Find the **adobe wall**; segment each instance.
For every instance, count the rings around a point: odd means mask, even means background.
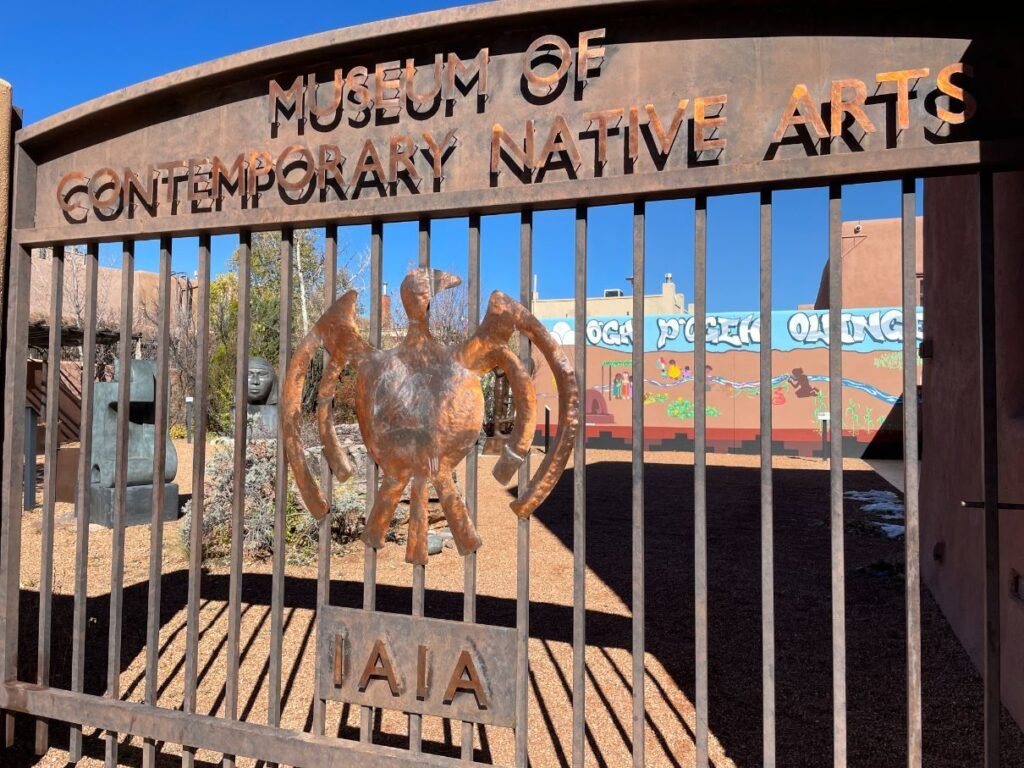
[[[923,363],[923,442],[921,485],[921,545],[923,578],[976,665],[981,667],[983,647],[983,560],[982,511],[961,509],[961,499],[981,499],[980,430],[977,318],[977,180],[972,176],[926,180],[924,202],[924,245],[926,280],[924,336],[932,344],[932,356]],[[997,366],[999,421],[1000,493],[1002,502],[1024,502],[1024,350],[1019,329],[1024,325],[1024,308],[1018,295],[1024,286],[1024,219],[1019,215],[1024,199],[1024,173],[996,175],[995,198],[997,317]],[[1004,702],[1019,724],[1024,722],[1024,604],[1010,595],[1011,570],[1024,574],[1024,512],[1004,511],[1001,515],[1002,685]]]

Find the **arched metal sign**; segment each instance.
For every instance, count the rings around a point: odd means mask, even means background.
[[[816,183],[830,186],[831,335],[839,333],[841,184],[876,179],[904,180],[904,279],[913,284],[915,177],[973,172],[990,185],[992,170],[1017,166],[1024,155],[1024,102],[1010,94],[1024,76],[1019,40],[941,15],[873,1],[853,9],[798,3],[766,8],[751,2],[711,5],[690,2],[529,0],[490,3],[347,28],[231,56],[127,88],[20,130],[15,145],[13,239],[8,286],[0,610],[0,708],[71,725],[71,757],[81,757],[83,723],[107,730],[108,754],[116,758],[118,732],[143,736],[150,766],[157,742],[182,744],[186,765],[200,749],[294,765],[464,765],[421,753],[421,715],[463,719],[463,760],[474,759],[474,721],[514,728],[516,765],[527,765],[529,713],[529,521],[518,520],[516,628],[488,628],[476,623],[476,559],[466,559],[464,624],[457,630],[423,617],[423,565],[413,566],[413,619],[376,611],[376,554],[367,550],[363,610],[330,606],[330,566],[322,564],[318,584],[317,692],[310,734],[280,728],[284,578],[283,546],[273,560],[267,726],[239,721],[237,684],[242,568],[240,549],[232,554],[225,717],[196,714],[201,561],[194,545],[189,577],[185,694],[179,710],[156,706],[161,560],[152,565],[145,702],[120,701],[119,678],[124,552],[123,516],[114,528],[108,698],[84,692],[85,647],[95,634],[86,623],[88,437],[83,437],[70,686],[58,688],[50,681],[50,584],[41,585],[39,634],[19,619],[23,413],[32,248],[86,245],[85,370],[95,354],[97,244],[123,241],[129,266],[135,240],[161,239],[161,296],[168,296],[172,237],[200,236],[199,317],[208,323],[211,234],[239,235],[238,391],[244,394],[251,233],[282,231],[281,373],[289,365],[292,232],[299,228],[324,227],[328,259],[337,255],[337,226],[368,221],[372,226],[368,342],[380,343],[382,224],[420,221],[420,268],[430,267],[430,221],[463,215],[469,219],[470,324],[480,317],[480,216],[520,212],[522,301],[529,309],[534,210],[576,208],[576,297],[573,363],[581,390],[585,371],[587,206],[616,202],[634,203],[634,292],[643,296],[645,203],[657,199],[695,197],[696,317],[706,315],[706,197],[739,190],[761,192],[762,315],[771,312],[771,192]],[[694,392],[695,754],[699,766],[708,765],[708,620],[704,392]],[[574,438],[573,731],[562,735],[574,767],[584,764],[585,744],[586,445],[583,428]],[[847,738],[841,432],[831,435],[834,763],[845,766]],[[642,441],[633,441],[632,761],[645,762],[644,647],[644,498]],[[763,765],[776,762],[771,444],[762,440]],[[921,764],[920,631],[916,498],[907,497],[908,750],[911,766]],[[372,710],[382,707],[409,712],[409,750],[372,744]],[[363,707],[361,742],[324,736],[324,711],[329,698]],[[633,369],[643,375],[643,298],[633,304]],[[38,674],[31,680],[19,676],[18,643],[38,646]],[[245,470],[245,411],[240,407],[234,433],[236,474]],[[52,567],[52,497],[44,514],[44,567]],[[694,370],[705,369],[705,327],[695,325]],[[51,349],[60,348],[59,287],[51,305]],[[90,432],[92,381],[83,381],[83,436]],[[989,711],[987,759],[998,753],[998,717]],[[905,438],[909,486],[916,487],[916,442]],[[761,337],[762,387],[770,378],[771,340]],[[916,396],[905,401],[905,434],[916,435]],[[156,393],[166,392],[169,374],[166,353],[158,359]],[[840,344],[831,344],[830,382],[841,380]],[[470,454],[469,516],[475,515],[476,457]],[[841,386],[830,392],[831,420],[841,422]],[[167,428],[166,396],[157,395],[157,431]],[[761,398],[761,430],[771,430],[771,399]],[[283,446],[278,451],[278,488],[289,483]],[[633,429],[643,431],[643,402],[634,400]],[[913,334],[906,334],[904,360],[916,360]],[[903,316],[912,315],[915,299],[905,284]],[[200,382],[209,351],[199,334]],[[163,522],[155,515],[153,545],[159,552]],[[54,284],[60,285],[64,260],[54,258]],[[198,414],[208,395],[203,382],[196,396]],[[334,274],[328,276],[328,305],[334,301]],[[204,443],[206,425],[199,419],[196,444]],[[378,477],[370,466],[371,504]],[[36,746],[49,743],[42,723]],[[202,499],[201,472],[192,497]]]

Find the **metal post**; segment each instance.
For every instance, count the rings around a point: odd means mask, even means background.
[[[984,652],[983,666],[985,691],[984,706],[984,768],[997,768],[1000,764],[1000,721],[1001,699],[999,506],[998,445],[996,358],[996,301],[994,233],[993,186],[992,172],[986,171],[979,174],[979,205],[978,214],[979,238],[978,279],[981,412],[981,452],[984,513],[983,524],[985,553]]]
[[[36,455],[36,436],[38,421],[38,417],[34,409],[30,406],[25,407],[24,463],[24,510],[30,510],[35,507],[36,497],[36,476],[37,472]]]

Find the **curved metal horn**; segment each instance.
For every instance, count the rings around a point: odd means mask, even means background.
[[[329,505],[307,463],[300,432],[302,393],[309,366],[318,348],[323,344],[329,354],[319,392],[317,417],[326,457],[336,476],[343,481],[352,473],[333,427],[329,402],[325,405],[324,394],[336,385],[337,374],[348,359],[354,359],[366,346],[359,336],[354,320],[357,292],[353,290],[343,295],[326,311],[296,348],[285,375],[281,399],[283,434],[285,452],[301,497],[308,510],[318,521],[326,515]],[[333,440],[325,438],[324,419],[328,420],[327,438],[333,435]]]
[[[302,393],[307,372],[312,359],[322,342],[315,326],[296,348],[287,370],[280,405],[283,412],[281,419],[285,452],[301,497],[308,510],[318,521],[326,515],[329,505],[307,464],[299,427],[301,416]]]
[[[573,447],[579,416],[579,396],[576,378],[568,360],[562,352],[557,341],[525,307],[503,293],[495,291],[490,298],[488,309],[475,337],[464,346],[464,358],[475,362],[469,366],[476,370],[493,348],[507,342],[516,327],[525,334],[546,359],[556,383],[558,394],[558,429],[554,445],[544,458],[523,494],[510,504],[513,510],[520,518],[528,517],[547,497],[563,471]]]
[[[324,369],[318,393],[317,418],[318,429],[325,458],[329,466],[339,483],[343,483],[351,477],[353,468],[338,437],[334,422],[333,402],[345,361],[328,354],[325,360]]]
[[[534,387],[526,368],[521,361],[508,347],[504,345],[495,349],[488,355],[487,364],[500,369],[505,373],[511,387],[515,404],[515,421],[513,430],[506,441],[501,455],[492,470],[492,475],[502,484],[508,483],[524,460],[530,449],[536,424],[536,396]]]

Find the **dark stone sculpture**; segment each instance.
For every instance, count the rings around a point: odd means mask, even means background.
[[[278,384],[276,375],[270,362],[262,358],[252,357],[248,362],[247,408],[249,429],[248,434],[251,439],[273,439],[277,438],[278,412]]]
[[[176,519],[178,508],[178,485],[172,482],[177,470],[177,454],[168,434],[157,436],[155,426],[156,376],[154,361],[133,360],[130,370],[128,429],[128,450],[126,478],[127,491],[125,511],[126,526],[150,523],[152,518],[153,466],[156,439],[163,439],[166,443],[164,520]],[[92,434],[91,495],[89,512],[91,522],[110,527],[113,523],[116,471],[119,365],[115,362],[114,381],[97,383],[94,392],[95,404]]]

